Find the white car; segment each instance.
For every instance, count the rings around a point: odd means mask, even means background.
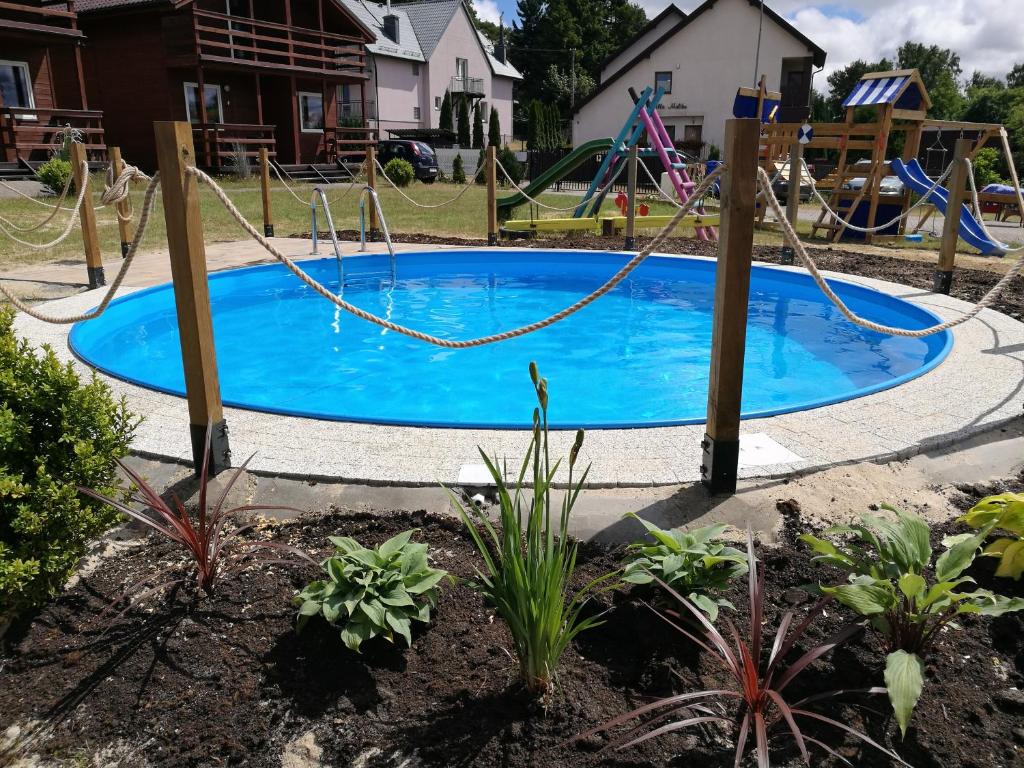
[[[904,194],[905,188],[904,184],[897,176],[891,175],[887,175],[880,181],[879,190],[880,195],[900,196]],[[843,183],[842,189],[857,191],[861,190],[866,182],[866,177],[855,177]],[[865,171],[871,166],[871,160],[861,160],[854,164],[854,167],[863,167]]]

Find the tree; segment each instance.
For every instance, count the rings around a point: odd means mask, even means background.
[[[446,89],[441,105],[440,110],[439,127],[443,130],[454,131],[453,124],[452,98],[450,92]]]
[[[541,102],[536,99],[530,102],[527,133],[527,148],[531,150],[538,150],[542,148],[542,134],[544,114]]]
[[[496,108],[492,106],[490,110],[488,132],[488,146],[499,146],[501,142],[501,134],[499,116]]]
[[[967,92],[969,95],[971,91],[990,88],[1005,89],[1005,83],[998,78],[987,75],[975,69],[967,83]]]
[[[481,168],[486,164],[486,151],[484,148],[480,148],[475,173],[475,180],[477,184],[483,185],[487,184],[487,171],[481,172]]]
[[[1006,78],[1006,84],[1008,88],[1019,88],[1024,87],[1024,63],[1016,63],[1007,75]]]
[[[457,140],[460,147],[467,148],[471,146],[470,121],[467,98],[460,98],[459,102]]]
[[[899,69],[917,68],[932,100],[931,117],[941,119],[955,119],[960,113],[963,107],[963,98],[958,87],[958,80],[962,72],[959,55],[951,50],[934,45],[929,46],[907,40],[898,50],[897,59]]]
[[[572,73],[555,65],[551,65],[545,75],[544,86],[545,92],[550,100],[568,111],[572,110],[572,105],[587,97],[596,87],[595,81],[586,71],[581,68],[576,72],[574,83]]]
[[[452,182],[458,184],[466,184],[466,179],[463,161],[460,153],[457,153],[453,160]]]
[[[472,143],[472,148],[480,148],[484,147],[484,135],[483,126],[482,111],[479,101],[475,106],[473,112]]]

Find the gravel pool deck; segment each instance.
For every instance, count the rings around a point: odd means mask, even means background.
[[[743,422],[740,477],[773,477],[864,460],[883,461],[907,458],[927,450],[948,447],[1021,415],[1024,385],[1024,323],[986,309],[977,318],[954,329],[954,347],[946,360],[932,371],[893,389],[822,408]],[[413,486],[457,483],[463,465],[480,465],[477,446],[519,462],[528,438],[524,431],[405,427],[315,420],[225,408],[235,462],[255,453],[250,469],[258,474],[372,484]],[[637,487],[686,483],[700,479],[702,425],[659,428],[588,430],[582,460],[592,462],[590,485],[597,487]],[[146,416],[133,446],[140,455],[179,461],[191,460],[186,401],[102,375],[116,393],[125,395],[134,411]],[[967,302],[897,284],[845,274],[824,274],[870,287],[925,306],[946,320],[971,308]],[[21,314],[16,321],[17,331],[36,345],[49,344],[59,357],[86,371],[91,369],[72,355],[67,343],[70,326],[48,325]],[[97,304],[104,288],[42,305],[53,314],[81,312]],[[225,254],[253,264],[253,245],[232,243],[209,247],[211,262],[229,267]],[[120,289],[119,296],[167,279],[164,270],[148,268],[127,278],[134,287]],[[287,240],[290,255],[308,255],[309,240]],[[562,431],[555,440],[558,454],[566,454],[574,433]],[[419,252],[428,246],[410,246]]]

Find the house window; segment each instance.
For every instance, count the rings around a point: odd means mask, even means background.
[[[675,130],[676,126],[671,124],[667,124],[664,126],[667,135],[670,141],[674,144],[675,140]]]
[[[684,130],[683,139],[684,143],[697,145],[702,142],[702,124],[693,124],[691,125],[685,125]]]
[[[662,87],[664,94],[671,94],[672,90],[672,72],[670,71],[655,72],[655,91]]]
[[[21,107],[31,109],[35,107],[28,65],[24,62],[0,60],[0,107]]]
[[[416,120],[420,120],[421,114],[421,112],[420,107],[416,106],[414,107],[413,108],[413,119]]]
[[[412,75],[416,77],[418,77],[420,73],[419,70],[419,63],[417,62],[413,62],[412,65]]]
[[[442,97],[438,96],[435,96],[434,103],[434,108],[435,110],[439,110],[441,109],[442,101]]]
[[[213,84],[204,84],[204,97],[207,121],[209,123],[224,123],[223,115],[221,86]],[[201,123],[202,114],[198,100],[199,84],[186,82],[184,88],[187,120],[192,123]]]
[[[322,132],[324,126],[323,97],[321,93],[307,92],[298,92],[300,120],[300,128],[302,132]]]
[[[467,80],[469,75],[468,66],[468,60],[463,58],[456,58],[455,65],[456,79],[463,81]]]

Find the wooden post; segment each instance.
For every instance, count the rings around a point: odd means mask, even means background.
[[[635,230],[636,196],[638,164],[638,146],[634,143],[629,153],[627,172],[627,194],[626,227],[624,250],[635,250]]]
[[[367,185],[376,192],[377,187],[376,180],[376,148],[372,145],[367,145],[366,155],[367,173]],[[376,207],[371,203],[369,206],[370,211],[369,216],[369,231],[368,236],[370,240],[378,240],[380,236]]]
[[[265,147],[260,147],[259,152],[260,178],[262,198],[262,205],[265,237],[274,237],[274,231],[270,182],[269,150]]]
[[[70,157],[76,194],[85,190],[79,217],[86,260],[88,282],[90,289],[106,285],[104,270],[97,232],[95,212],[92,203],[89,174],[87,167],[83,170],[83,164],[87,162],[87,154],[84,145],[74,141],[70,147]]]
[[[134,235],[133,228],[130,218],[130,205],[126,199],[116,205],[119,233],[122,257],[126,256]],[[123,171],[124,167],[123,161],[119,147],[109,147],[108,151],[113,179],[117,179]]]
[[[497,169],[496,148],[492,145],[487,148],[486,157],[487,167],[486,171],[487,183],[487,217],[488,233],[487,238],[489,246],[497,246],[498,238],[497,196],[496,192],[497,182]]]
[[[933,291],[949,295],[955,263],[961,217],[962,205],[965,194],[967,181],[967,164],[965,159],[971,148],[971,139],[957,139],[954,152],[953,166],[949,179],[948,194],[948,203],[944,221],[942,238],[937,268],[934,275]]]
[[[727,119],[725,133],[724,154],[727,167],[721,182],[721,217],[716,276],[706,433],[703,441],[702,482],[713,493],[734,493],[736,488],[739,456],[739,430],[754,225],[760,124],[758,119]]]
[[[230,466],[230,451],[220,392],[213,334],[198,184],[196,178],[184,172],[196,163],[191,124],[184,122],[156,122],[154,126],[163,202],[189,415],[191,444],[196,475],[201,471],[207,427],[213,427],[208,468],[212,475]]]
[[[787,186],[786,218],[796,231],[799,216],[800,192],[802,187],[803,167],[802,161],[803,157],[803,144],[796,138],[790,146],[789,159],[789,176]],[[795,255],[792,247],[785,245],[781,253],[781,263],[788,265],[793,265]]]

